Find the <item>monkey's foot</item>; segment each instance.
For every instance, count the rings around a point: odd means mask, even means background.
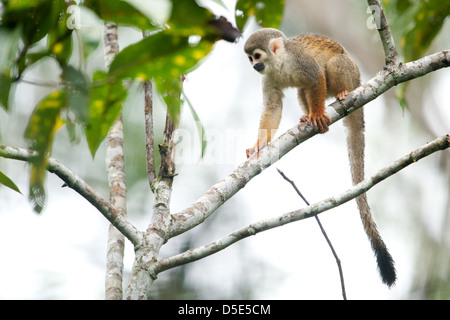
[[[246,154],[247,158],[249,158],[255,154],[256,154],[257,159],[259,157],[259,153],[260,149],[264,146],[260,146],[259,141],[257,141],[253,147],[246,149]]]
[[[330,117],[324,113],[323,114],[317,115],[303,115],[300,119],[300,130],[302,127],[302,123],[306,123],[308,125],[312,124],[314,128],[315,131],[319,131],[318,130],[322,133],[324,133],[328,131],[328,124],[332,123]]]
[[[341,101],[344,100],[345,100],[345,99],[349,92],[346,90],[343,91],[337,94],[337,99]]]
[[[254,154],[256,153],[259,154],[259,150],[257,149],[254,148],[256,147],[254,147],[246,149],[246,154],[247,158],[249,158]]]
[[[306,129],[307,124],[308,126],[309,117],[306,115],[302,115],[304,116],[300,117],[299,124],[298,126],[300,131],[305,131]]]
[[[246,154],[248,159],[249,158],[255,154],[256,154],[257,159],[259,156],[260,150],[266,146],[268,144],[264,142],[264,143],[259,142],[259,140],[258,140],[253,147],[246,149]]]

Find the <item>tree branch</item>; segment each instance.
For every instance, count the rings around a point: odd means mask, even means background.
[[[311,127],[302,128],[297,125],[283,134],[261,150],[258,157],[252,157],[240,165],[229,175],[214,185],[191,206],[173,215],[173,224],[168,236],[169,238],[187,231],[203,222],[219,207],[247,184],[252,178],[277,161],[296,146],[317,134]],[[353,111],[373,100],[389,89],[398,84],[419,77],[436,70],[450,66],[450,50],[445,50],[408,63],[402,64],[397,68],[391,70],[385,69],[381,71],[374,77],[356,89],[343,101],[336,101],[325,109],[331,120],[331,125]]]
[[[390,27],[381,3],[379,0],[368,0],[369,7],[374,17],[377,29],[379,33],[385,54],[385,62],[387,66],[394,66],[398,64],[398,55],[393,37],[391,32]]]
[[[437,151],[446,149],[450,147],[450,135],[445,135],[415,150],[396,161],[389,166],[382,169],[370,178],[366,179],[344,192],[338,195],[319,202],[302,209],[286,213],[277,217],[261,220],[238,230],[213,242],[177,255],[160,260],[151,267],[152,274],[157,274],[163,271],[191,262],[198,260],[218,252],[239,241],[253,235],[268,230],[290,223],[311,217],[336,207],[351,200],[364,193],[380,182],[410,165],[431,154]]]
[[[126,191],[127,193],[125,178],[124,158],[123,145],[123,129],[122,116],[120,116],[113,125],[108,133],[106,147],[106,164],[108,175],[110,194],[110,203],[117,211],[119,215],[126,219],[127,214],[126,207]],[[105,298],[108,300],[121,300],[123,292],[122,286],[123,278],[123,262],[125,242],[124,235],[111,224],[108,231],[107,258],[107,264],[105,282]]]
[[[153,185],[155,181],[156,175],[156,169],[154,154],[154,136],[153,113],[153,85],[152,80],[148,80],[144,82],[144,108],[145,130],[146,152],[146,161],[147,175],[150,188],[153,192]],[[149,32],[143,30],[143,37],[145,38],[149,36]]]
[[[102,213],[105,217],[109,221],[136,246],[143,242],[143,238],[142,233],[127,220],[105,199],[84,181],[69,169],[53,158],[49,158],[48,163],[47,170],[52,173],[56,174],[66,185],[75,191],[89,202]],[[6,158],[30,162],[33,158],[37,156],[37,152],[21,148],[16,148],[8,146],[0,145],[0,156]]]
[[[127,214],[126,209],[126,197],[127,193],[125,177],[123,142],[123,122],[121,114],[110,129],[106,139],[106,149],[105,158],[109,184],[110,194],[110,202],[120,215],[125,218]],[[123,295],[123,290],[122,286],[123,280],[123,265],[125,242],[124,235],[120,232],[111,224],[108,231],[107,256],[107,260],[105,282],[105,298],[108,300],[121,300]],[[105,65],[108,70],[113,59],[119,51],[118,34],[118,29],[116,24],[112,23],[105,23],[105,33],[104,37],[105,55]]]
[[[174,140],[175,136],[174,134],[177,127],[178,119],[172,119],[168,109],[167,111],[163,142],[159,147],[161,158],[161,164],[158,179],[153,182],[152,187],[155,197],[151,220],[145,234],[145,245],[140,246],[135,248],[136,255],[130,278],[130,282],[127,289],[125,298],[133,300],[142,299],[147,299],[151,285],[156,278],[156,274],[151,273],[151,267],[157,260],[161,246],[168,241],[167,233],[172,223],[172,218],[170,212],[170,204],[173,180],[175,176],[175,148],[176,144]],[[184,81],[184,76],[180,81]]]
[[[156,177],[155,169],[154,148],[154,137],[153,114],[153,86],[151,80],[149,80],[144,82],[144,98],[145,104],[144,108],[145,126],[146,155],[147,173],[150,188],[152,188],[154,181]]]
[[[108,70],[112,62],[115,57],[119,51],[119,44],[118,39],[117,26],[115,23],[105,22],[104,27],[104,55],[105,65]]]

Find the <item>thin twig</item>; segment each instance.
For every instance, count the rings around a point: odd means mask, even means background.
[[[149,80],[144,82],[144,98],[145,104],[144,108],[145,124],[145,130],[146,152],[147,174],[150,188],[152,188],[154,181],[156,177],[155,169],[154,146],[154,137],[153,114],[153,86],[151,80]]]
[[[277,217],[261,220],[240,229],[215,241],[209,243],[197,248],[166,258],[159,260],[151,266],[149,272],[155,275],[163,271],[188,263],[201,259],[220,251],[239,241],[256,234],[265,231],[296,221],[312,217],[349,201],[366,192],[380,182],[421,159],[437,151],[446,149],[450,147],[450,135],[445,135],[409,153],[405,156],[396,161],[389,166],[382,169],[374,175],[355,185],[346,191],[336,196],[326,199],[302,209],[286,213]]]
[[[153,85],[152,80],[148,80],[144,82],[144,100],[145,104],[144,108],[145,126],[146,155],[146,159],[147,175],[150,188],[153,192],[153,185],[155,181],[156,175],[155,167],[154,146],[154,136],[153,113]],[[148,32],[143,31],[143,36],[144,38],[149,36]]]
[[[343,273],[340,260],[330,240],[317,215],[314,216],[320,228],[323,235],[329,246],[336,261],[338,268],[340,277],[342,293],[344,301],[345,300],[347,300],[345,287]],[[277,170],[282,177],[289,183],[290,183],[296,192],[302,199],[306,204],[308,207],[310,204],[297,187],[294,181],[293,181],[286,176],[281,170],[277,168]]]

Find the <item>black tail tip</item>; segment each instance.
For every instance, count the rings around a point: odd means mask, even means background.
[[[396,271],[394,265],[394,261],[387,249],[384,249],[377,253],[377,262],[380,273],[382,280],[382,282],[388,286],[388,287],[392,287],[395,283],[397,278],[396,273]]]

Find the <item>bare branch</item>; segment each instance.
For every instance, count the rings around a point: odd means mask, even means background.
[[[147,175],[150,188],[151,189],[153,188],[153,184],[155,181],[156,176],[154,152],[154,136],[153,113],[153,84],[151,80],[144,81],[144,101],[145,105],[144,107],[145,129],[146,153],[146,159]],[[144,38],[149,36],[149,32],[143,30],[143,36]]]
[[[144,83],[144,99],[145,103],[144,112],[145,120],[146,152],[147,174],[150,188],[152,188],[156,175],[155,170],[154,147],[154,137],[153,114],[153,86],[151,80],[149,80]]]
[[[111,204],[117,211],[120,216],[126,218],[126,190],[123,145],[123,130],[122,117],[120,116],[113,125],[108,133],[106,147],[106,164],[108,175],[110,194],[110,200]],[[122,287],[123,277],[123,260],[125,243],[124,239],[124,235],[120,232],[111,224],[108,231],[107,258],[107,264],[105,282],[105,298],[108,300],[121,300],[123,291]]]
[[[106,152],[105,156],[110,192],[110,202],[120,215],[125,218],[127,214],[126,209],[126,189],[124,159],[123,142],[123,124],[122,115],[120,115],[108,132],[106,140]],[[107,258],[107,264],[105,282],[105,298],[108,300],[121,300],[123,295],[122,283],[123,281],[123,263],[125,242],[124,235],[120,232],[111,224],[108,231]],[[118,34],[118,28],[116,24],[112,23],[105,23],[104,33],[105,61],[105,66],[108,69],[113,59],[119,51]]]
[[[171,184],[175,175],[175,164],[174,153],[175,149],[174,134],[176,127],[175,122],[168,113],[166,116],[166,122],[165,126],[163,143],[159,145],[159,149],[161,156],[161,164],[159,173],[159,177],[167,180]]]
[[[234,232],[215,241],[202,246],[171,257],[160,260],[151,267],[152,274],[156,274],[174,267],[201,259],[220,251],[235,243],[252,235],[297,221],[311,217],[336,207],[353,199],[369,190],[375,185],[413,163],[437,151],[446,149],[450,147],[450,136],[446,135],[435,140],[415,150],[391,164],[391,165],[382,169],[370,178],[366,179],[344,192],[338,195],[319,202],[302,209],[286,213],[277,217],[261,220]]]
[[[118,39],[117,26],[115,23],[105,22],[104,27],[104,55],[105,65],[107,69],[108,69],[117,53],[119,52],[119,46]]]

